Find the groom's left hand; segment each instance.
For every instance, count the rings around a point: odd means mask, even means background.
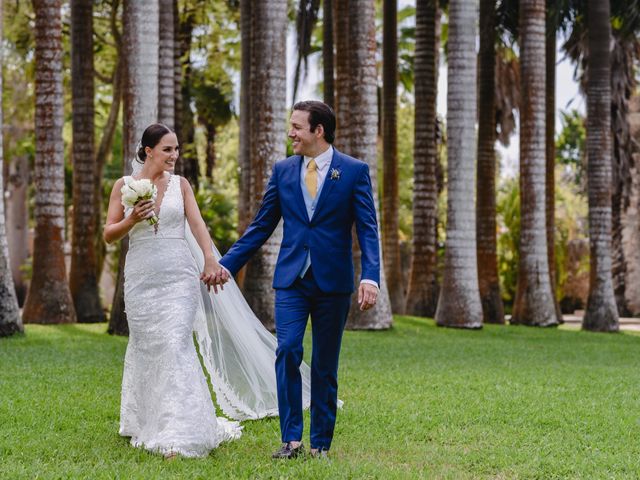
[[[359,287],[358,294],[358,303],[361,311],[367,310],[376,305],[378,293],[378,289],[376,286],[369,283],[361,283]]]

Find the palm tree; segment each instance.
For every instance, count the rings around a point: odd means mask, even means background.
[[[480,0],[480,45],[478,70],[479,88],[478,136],[477,157],[478,166],[476,186],[477,190],[477,226],[476,224],[479,285],[485,323],[504,324],[504,309],[500,291],[497,263],[496,214],[496,189],[495,185],[496,169],[496,154],[495,150],[496,134],[495,95],[496,53],[495,49],[496,31],[496,17],[495,2],[491,0]]]
[[[323,47],[322,51],[323,55],[323,86],[324,102],[333,108],[335,104],[334,53],[334,39],[333,0],[323,0]]]
[[[252,216],[257,212],[274,163],[286,155],[284,139],[286,102],[286,44],[287,0],[267,0],[251,4],[250,101],[251,106],[249,131],[250,147],[250,211]],[[244,292],[251,307],[267,328],[274,329],[274,298],[271,285],[282,232],[279,226],[271,237],[247,265],[244,287]]]
[[[589,74],[587,82],[587,135],[588,181],[590,255],[590,280],[588,302],[582,326],[584,330],[612,332],[619,331],[617,308],[614,295],[611,259],[611,141],[610,137],[611,73],[610,41],[611,37],[610,10],[609,0],[588,0],[588,26]]]
[[[174,86],[175,79],[174,66],[174,50],[176,45],[174,27],[174,0],[159,0],[159,19],[161,27],[159,30],[159,92],[158,115],[158,120],[173,129],[175,125],[175,99],[174,95],[175,91]]]
[[[383,164],[382,233],[385,272],[388,285],[392,311],[399,314],[404,312],[404,284],[401,266],[399,238],[399,205],[398,180],[397,124],[398,51],[397,26],[397,0],[384,0],[383,29],[383,88],[382,92],[383,110],[382,114]]]
[[[20,317],[18,305],[10,265],[5,222],[3,170],[2,166],[4,162],[3,155],[3,141],[2,134],[3,116],[2,105],[0,101],[0,194],[0,237],[0,337],[10,336],[15,333],[24,331]],[[0,0],[0,64],[2,64],[3,56],[3,26],[4,16],[3,14],[4,2]],[[2,96],[2,75],[0,75],[0,99]]]
[[[35,122],[36,152],[34,169],[35,185],[35,214],[36,226],[33,256],[33,273],[23,312],[23,322],[28,323],[67,323],[77,321],[67,280],[64,259],[64,235],[65,221],[64,202],[63,115],[62,66],[62,28],[60,0],[34,0],[36,52],[35,62],[36,92]]]
[[[449,62],[447,106],[448,172],[446,244],[443,283],[436,313],[437,325],[464,328],[482,328],[483,315],[479,292],[476,246],[474,183],[476,141],[475,124],[477,105],[476,83],[477,79],[477,61],[475,52],[476,24],[478,19],[477,4],[474,0],[452,0],[449,5],[449,45],[448,56]]]
[[[334,3],[335,39],[336,54],[335,63],[335,95],[334,104],[337,124],[336,139],[335,145],[342,151],[348,153],[351,151],[350,138],[348,135],[343,135],[343,129],[347,129],[349,124],[351,108],[350,109],[351,93],[350,50],[352,46],[349,40],[349,4],[351,0],[342,0]]]
[[[250,113],[252,109],[250,105],[251,97],[250,93],[251,69],[251,0],[241,0],[240,5],[241,40],[241,76],[239,125],[239,149],[238,156],[239,170],[238,223],[238,231],[240,235],[244,232],[251,220],[250,211],[251,198],[250,193],[250,127]]]
[[[180,174],[187,178],[192,185],[197,189],[200,174],[195,143],[195,131],[194,116],[191,106],[193,77],[190,52],[193,32],[196,25],[196,6],[192,6],[185,3],[183,13],[179,20],[178,41],[178,49],[180,53],[181,85],[179,94],[176,98],[176,103],[182,103],[180,110],[181,118],[175,117],[175,123],[180,126],[178,132],[181,147],[180,168]]]
[[[411,263],[406,301],[406,314],[433,317],[437,306],[438,288],[436,275],[437,223],[437,210],[438,188],[436,177],[436,166],[438,162],[436,134],[436,111],[438,59],[439,40],[437,36],[437,0],[430,0],[416,3],[416,37],[414,66],[415,84],[414,178],[413,207],[413,233]]]
[[[545,133],[546,170],[545,174],[546,182],[546,231],[550,279],[556,315],[559,323],[563,323],[562,314],[556,293],[557,279],[556,270],[555,239],[555,96],[556,88],[555,84],[556,56],[556,33],[558,26],[560,13],[558,6],[554,0],[547,0],[545,49],[546,55],[546,70]]]
[[[347,153],[368,163],[376,208],[378,204],[377,185],[377,129],[378,121],[375,23],[375,0],[348,0],[349,47],[348,54],[349,77],[358,83],[357,87],[345,91],[342,85],[338,86],[338,95],[347,95],[351,113],[349,122],[343,126],[339,134],[349,146]],[[381,258],[380,290],[376,307],[364,312],[359,311],[355,294],[353,299],[347,325],[348,329],[388,329],[392,323],[391,307],[384,271],[384,262]],[[354,244],[354,258],[356,270],[356,279],[360,278],[360,249]],[[340,105],[339,97],[336,102]]]
[[[182,110],[183,106],[181,98],[183,74],[182,69],[182,45],[180,31],[180,14],[178,0],[173,0],[173,13],[174,47],[174,130],[180,142],[182,142]],[[183,175],[183,168],[182,161],[177,161],[175,169],[176,174]]]
[[[111,154],[115,133],[118,122],[122,100],[122,93],[124,74],[124,62],[121,55],[122,49],[122,38],[118,28],[118,16],[120,0],[112,0],[109,19],[111,34],[116,52],[116,59],[111,78],[112,91],[109,111],[98,146],[95,161],[94,190],[94,200],[96,204],[94,209],[95,217],[95,238],[97,277],[101,278],[106,252],[106,246],[103,239],[102,198],[103,184],[102,180],[104,167]]]
[[[83,323],[102,322],[106,318],[101,303],[97,273],[97,258],[95,244],[95,210],[94,189],[96,169],[94,142],[94,81],[93,36],[92,21],[93,5],[92,0],[71,0],[72,87],[73,169],[73,231],[71,264],[69,282],[78,321]]]
[[[124,31],[123,52],[125,63],[125,85],[123,91],[124,102],[123,143],[124,175],[130,175],[131,170],[130,160],[134,158],[137,144],[146,126],[157,121],[158,96],[159,22],[159,9],[158,0],[148,0],[144,3],[134,0],[124,0],[123,27]],[[121,241],[118,275],[109,325],[109,334],[128,335],[128,326],[124,309],[124,264],[128,247],[128,237]]]
[[[550,281],[546,232],[545,155],[545,100],[546,96],[545,57],[545,0],[522,0],[520,6],[521,90],[520,176],[521,214],[520,251],[517,288],[511,323],[538,326],[553,326],[558,324],[554,298]]]
[[[640,0],[615,0],[610,3],[612,22],[612,32],[613,48],[611,54],[611,119],[612,141],[612,255],[613,285],[619,314],[625,316],[630,314],[628,299],[627,284],[633,285],[632,272],[636,270],[633,259],[629,257],[629,246],[638,241],[639,234],[632,222],[628,223],[628,208],[632,213],[636,208],[631,202],[633,170],[632,143],[630,136],[628,116],[630,95],[636,90],[635,65],[640,57],[640,40],[637,35],[640,30]],[[569,11],[572,27],[571,34],[563,47],[571,59],[581,66],[579,79],[582,90],[586,92],[586,84],[589,68],[588,29],[585,23],[585,2],[579,2]],[[635,240],[628,242],[623,240],[627,235]]]

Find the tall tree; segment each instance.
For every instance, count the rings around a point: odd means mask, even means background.
[[[476,140],[475,124],[477,108],[477,60],[475,48],[478,15],[477,2],[473,0],[452,0],[449,5],[449,24],[447,118],[448,157],[447,172],[448,177],[446,243],[443,283],[446,287],[441,290],[436,313],[437,325],[465,328],[482,328],[483,315],[479,292],[476,247],[476,222],[474,193]]]
[[[437,32],[437,0],[429,0],[416,3],[416,37],[414,67],[415,83],[414,178],[413,205],[413,233],[411,263],[406,301],[406,314],[434,317],[437,308],[438,289],[436,273],[437,227],[437,211],[438,189],[436,171],[438,162],[436,133],[436,110],[439,38]]]
[[[122,101],[122,91],[124,80],[124,62],[121,55],[122,49],[122,37],[118,28],[119,18],[120,0],[112,0],[110,7],[109,18],[110,31],[116,54],[111,79],[112,90],[109,111],[97,149],[94,182],[94,200],[96,204],[94,209],[95,217],[95,244],[97,259],[97,278],[101,278],[106,252],[106,246],[102,236],[103,230],[102,208],[103,176],[104,167],[111,154],[115,134],[120,114],[120,108]]]
[[[71,0],[72,107],[72,128],[73,132],[72,157],[74,170],[73,181],[73,226],[71,262],[69,283],[78,321],[83,323],[100,322],[105,321],[105,315],[101,304],[95,243],[95,186],[96,165],[94,133],[94,100],[93,13],[93,0]]]
[[[250,184],[251,174],[250,157],[250,135],[251,96],[250,92],[251,84],[251,61],[252,31],[251,0],[240,0],[241,57],[241,71],[239,125],[239,148],[238,155],[239,177],[238,208],[238,234],[242,235],[251,221],[251,197]],[[238,284],[244,287],[245,267],[237,275]]]
[[[557,280],[556,269],[555,240],[555,105],[556,83],[555,77],[556,65],[556,34],[559,24],[559,7],[554,0],[546,0],[546,8],[545,63],[546,78],[545,125],[545,142],[546,162],[545,171],[546,185],[545,189],[546,203],[546,231],[550,280],[556,314],[559,323],[563,323],[562,314],[556,293]]]
[[[28,289],[28,285],[22,267],[28,260],[30,256],[29,245],[29,224],[28,201],[29,179],[30,175],[29,160],[26,154],[15,155],[6,174],[5,210],[6,232],[9,251],[11,272],[19,306],[23,306]]]
[[[404,312],[404,283],[401,266],[399,238],[399,203],[398,180],[397,123],[398,56],[397,19],[397,0],[383,0],[383,79],[382,100],[383,104],[382,119],[383,163],[382,233],[384,264],[392,311],[399,314]]]
[[[353,46],[350,42],[349,19],[349,4],[351,0],[343,0],[334,3],[334,25],[336,53],[335,64],[336,69],[335,74],[336,79],[335,84],[335,94],[334,105],[336,116],[337,128],[335,145],[343,152],[347,153],[351,152],[350,137],[343,134],[349,125],[350,116],[351,110],[350,105],[351,97],[352,81],[350,69],[350,51]]]
[[[131,160],[136,154],[136,145],[148,125],[157,121],[158,102],[159,16],[159,7],[158,0],[148,0],[143,3],[136,0],[124,0],[123,27],[124,31],[123,52],[125,64],[125,79],[123,93],[124,105],[123,140],[123,175],[131,175]],[[128,327],[124,305],[124,264],[128,247],[128,236],[121,241],[118,275],[109,325],[109,334],[128,335]]]
[[[558,324],[554,298],[550,282],[546,231],[545,154],[545,101],[546,97],[545,54],[545,0],[521,0],[519,26],[521,57],[521,92],[520,175],[521,221],[519,266],[516,295],[511,323],[537,326],[553,326]]]
[[[0,214],[0,337],[8,336],[23,331],[10,265],[5,222],[3,165],[4,161],[3,156],[3,136],[2,132],[3,120],[3,114],[2,105],[0,101]],[[3,43],[4,2],[0,0],[0,66],[3,61]],[[0,75],[0,99],[2,96],[2,75]]]
[[[182,82],[183,78],[182,65],[182,45],[180,33],[180,14],[178,0],[173,0],[173,6],[174,52],[174,130],[180,143],[183,141],[182,128],[182,113],[183,105],[181,100]],[[175,167],[176,174],[183,175],[183,162],[180,158]]]
[[[76,316],[67,280],[64,255],[64,238],[65,222],[64,199],[63,117],[62,63],[62,37],[61,0],[33,0],[35,16],[35,91],[36,95],[35,118],[36,152],[34,169],[35,185],[35,219],[36,223],[33,256],[33,273],[23,312],[23,323],[67,323],[76,321]]]
[[[181,168],[180,173],[197,189],[200,174],[195,142],[195,132],[194,115],[191,107],[193,78],[190,52],[191,48],[193,31],[196,25],[196,12],[198,5],[191,5],[185,2],[183,12],[179,18],[178,47],[180,52],[181,66],[181,90],[175,101],[182,104],[180,108],[181,118],[175,120],[180,126],[179,132],[180,136],[181,156],[180,160]]]
[[[175,37],[174,6],[174,0],[159,0],[159,20],[160,24],[159,33],[159,87],[158,120],[171,128],[175,128],[175,101],[174,92],[175,94],[174,52],[176,45]]]
[[[286,102],[286,44],[287,0],[270,0],[262,2],[253,2],[251,6],[250,89],[249,161],[250,165],[250,206],[251,218],[257,212],[274,163],[286,155],[284,139]],[[244,293],[253,310],[267,328],[274,329],[274,299],[271,284],[283,228],[279,226],[273,234],[247,265],[244,283]]]
[[[633,226],[625,227],[625,218],[631,205],[630,213],[636,209],[631,204],[631,191],[633,171],[633,162],[631,153],[633,144],[630,137],[628,116],[630,98],[636,87],[635,65],[640,58],[640,40],[638,34],[640,30],[640,0],[615,0],[610,3],[612,22],[612,31],[613,49],[610,55],[611,61],[611,119],[612,141],[612,250],[613,260],[612,264],[614,292],[620,316],[629,315],[627,288],[628,273],[635,270],[635,265],[630,265],[626,245],[631,243],[624,241],[624,237],[629,236],[637,242],[640,235]],[[585,20],[588,16],[585,9],[586,1],[577,1],[569,12],[572,26],[571,34],[562,49],[582,68],[576,69],[582,90],[586,92],[586,83],[589,76],[589,67],[588,28]]]
[[[480,39],[478,72],[479,96],[477,161],[478,165],[476,182],[477,194],[477,226],[476,224],[479,285],[480,295],[482,303],[484,323],[504,324],[504,309],[501,297],[497,263],[496,214],[496,154],[495,150],[496,134],[496,97],[495,92],[496,62],[496,17],[495,2],[491,0],[480,0]]]
[[[299,0],[299,7],[296,22],[297,44],[298,54],[295,69],[294,76],[293,93],[292,97],[294,102],[296,101],[301,73],[301,68],[304,62],[305,75],[307,71],[307,66],[308,56],[311,52],[311,44],[313,33],[318,16],[320,5],[320,0]]]
[[[323,58],[323,86],[324,102],[334,108],[335,102],[334,54],[334,50],[333,5],[333,0],[323,0],[323,46],[322,50]]]
[[[586,310],[582,325],[584,330],[612,332],[619,330],[618,313],[614,295],[611,259],[611,122],[610,110],[611,100],[611,61],[610,48],[611,32],[609,0],[588,0],[588,25],[589,73],[587,84],[587,133],[589,224],[590,252],[590,274],[589,293]]]
[[[375,21],[375,0],[348,0],[348,14],[349,42],[348,59],[349,77],[358,83],[357,88],[350,88],[346,91],[338,86],[338,95],[349,95],[350,119],[343,127],[339,134],[349,146],[347,153],[368,163],[376,209],[378,204],[377,185],[377,130],[378,120]],[[351,309],[347,323],[347,329],[380,329],[389,328],[392,323],[391,307],[384,271],[384,261],[381,257],[380,290],[376,307],[363,312],[359,310],[355,295],[352,301]],[[358,282],[361,270],[360,259],[360,250],[356,241],[354,244],[355,275]]]

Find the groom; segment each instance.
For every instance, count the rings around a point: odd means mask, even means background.
[[[319,101],[305,101],[294,104],[288,135],[292,142],[295,155],[276,163],[259,211],[244,234],[220,260],[220,264],[234,275],[268,239],[282,218],[284,222],[284,232],[274,276],[276,337],[278,342],[275,362],[282,445],[272,458],[294,458],[305,452],[302,442],[303,421],[302,383],[299,369],[303,355],[302,341],[309,316],[312,324],[312,337],[310,430],[311,456],[325,457],[331,445],[336,420],[338,360],[342,336],[354,287],[354,271],[352,257],[352,227],[354,223],[362,253],[362,275],[358,292],[360,310],[367,310],[375,305],[378,293],[379,275],[379,243],[376,216],[368,165],[333,149],[336,117],[329,106]],[[226,272],[219,272],[216,282],[224,283]]]

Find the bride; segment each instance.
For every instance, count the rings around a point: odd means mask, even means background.
[[[197,457],[205,456],[222,442],[238,438],[242,428],[238,422],[216,416],[213,402],[194,342],[194,334],[203,364],[209,374],[217,402],[225,415],[234,420],[255,419],[278,414],[274,365],[276,341],[250,310],[233,279],[212,293],[203,283],[220,273],[219,257],[202,218],[189,182],[173,172],[179,153],[177,137],[171,129],[161,124],[152,124],[144,131],[133,167],[133,175],[116,180],[111,194],[104,234],[106,243],[112,243],[128,235],[130,243],[125,265],[124,299],[130,334],[124,362],[120,419],[120,435],[131,438],[131,444],[170,458],[174,456]],[[142,200],[132,208],[123,206],[121,189],[132,180],[149,179],[157,188],[157,200]],[[309,405],[309,368],[303,363],[304,403]],[[154,226],[147,221],[155,215],[159,223]]]

